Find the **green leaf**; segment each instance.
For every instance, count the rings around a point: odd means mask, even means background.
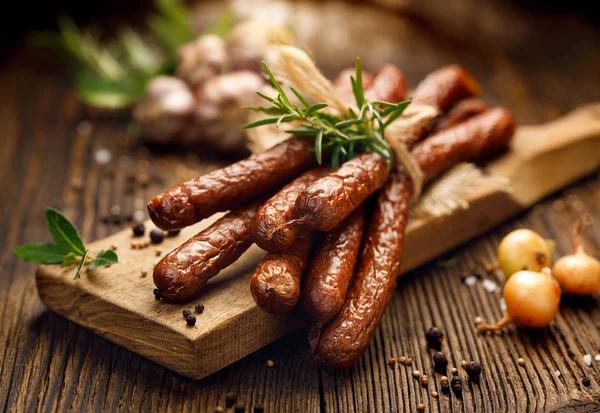
[[[318,129],[315,129],[308,128],[304,129],[295,129],[285,130],[286,133],[288,133],[301,136],[315,136],[322,130]]]
[[[332,168],[334,171],[338,169],[340,165],[340,146],[336,146],[333,148],[332,155],[332,161],[331,159],[332,164]]]
[[[324,134],[323,130],[320,130],[317,135],[315,142],[315,154],[318,164],[321,165],[322,163],[322,143]]]
[[[267,64],[263,60],[262,64],[264,68],[264,69],[273,85],[279,93],[281,97],[284,101],[287,106],[291,107],[291,103],[288,98],[285,92],[270,70]]]
[[[362,84],[362,69],[359,57],[356,58],[355,67],[356,77],[351,77],[351,81],[356,102],[358,107],[362,107],[365,102],[364,92]]]
[[[304,106],[307,108],[311,105],[310,104],[306,98],[299,92],[294,88],[292,87],[290,87],[291,90]]]
[[[327,104],[323,103],[319,104],[315,104],[310,106],[306,109],[306,116],[308,116],[328,106]]]
[[[61,262],[61,267],[68,267],[72,265],[74,265],[80,262],[81,258],[77,256],[73,253],[69,253],[64,259],[62,263]]]
[[[92,262],[88,266],[88,270],[93,270],[100,267],[112,265],[118,263],[118,257],[116,253],[112,250],[102,250]]]
[[[80,236],[75,226],[57,210],[52,208],[46,208],[46,218],[50,234],[58,247],[65,251],[65,253],[72,252],[78,256],[83,256],[85,253],[85,248]]]
[[[277,123],[279,118],[265,118],[267,119],[263,119],[244,125],[244,129],[248,129],[264,125]]]
[[[67,255],[67,252],[55,244],[49,243],[31,243],[16,247],[14,250],[15,255],[24,261],[29,262],[34,262],[40,264],[52,264],[61,263]]]
[[[88,251],[86,250],[83,255],[80,262],[76,273],[74,277],[74,279],[78,279],[81,278],[81,271],[83,266],[87,259],[88,253]]]
[[[399,103],[396,108],[390,115],[386,120],[383,125],[385,127],[389,126],[392,122],[402,115],[402,114],[411,102],[410,98],[409,100]]]
[[[257,112],[259,112],[271,115],[284,115],[288,113],[287,111],[278,107],[270,107],[270,108],[255,106],[244,106],[241,108]]]

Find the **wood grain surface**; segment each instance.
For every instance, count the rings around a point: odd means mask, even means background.
[[[265,254],[259,247],[253,246],[209,283],[195,299],[183,304],[165,304],[153,299],[152,291],[155,287],[149,275],[160,258],[217,220],[223,213],[180,231],[179,236],[169,237],[159,245],[152,244],[142,249],[132,247],[142,241],[149,241],[148,237],[134,237],[131,230],[127,229],[87,245],[92,254],[102,250],[115,249],[119,255],[119,264],[89,272],[82,279],[73,279],[77,267],[63,268],[58,265],[42,265],[37,272],[38,295],[48,308],[116,343],[188,377],[199,379],[208,376],[302,326],[304,317],[299,309],[288,314],[270,314],[257,307],[249,291],[250,280],[256,267]],[[436,217],[413,217],[406,228],[406,255],[402,268],[403,274],[429,261],[531,206],[548,194],[596,170],[600,165],[600,103],[583,106],[556,120],[545,124],[519,127],[511,142],[510,149],[486,166],[492,176],[505,178],[507,186],[502,188],[486,187],[468,195],[469,209],[458,208],[452,214]],[[206,308],[195,327],[188,326],[182,316],[182,310],[193,308],[200,301]],[[149,219],[145,224],[147,228],[154,228]]]
[[[368,352],[352,370],[340,372],[319,371],[311,361],[302,329],[202,380],[189,380],[102,338],[47,310],[36,295],[34,266],[18,261],[11,252],[15,246],[27,242],[49,240],[42,214],[46,204],[58,207],[77,223],[86,240],[104,238],[129,224],[103,223],[113,205],[120,205],[124,217],[134,211],[137,198],[145,200],[165,186],[222,163],[202,150],[200,159],[156,148],[151,152],[125,139],[126,113],[99,117],[77,103],[65,71],[55,65],[56,56],[25,50],[0,67],[0,126],[0,181],[4,185],[0,206],[0,411],[213,411],[217,405],[224,406],[226,392],[232,392],[249,408],[262,404],[268,412],[343,412],[414,411],[420,401],[431,411],[596,411],[600,397],[600,364],[585,365],[583,354],[597,355],[600,338],[597,325],[600,315],[596,298],[565,300],[555,324],[539,332],[513,328],[501,335],[477,335],[471,322],[476,314],[491,319],[500,317],[499,293],[489,294],[480,283],[469,289],[461,279],[477,269],[480,257],[493,258],[500,238],[514,228],[529,227],[558,242],[555,257],[572,251],[568,235],[572,225],[584,213],[596,219],[585,231],[588,250],[597,256],[600,251],[600,178],[597,173],[553,195],[511,221],[449,253],[445,258],[457,257],[458,265],[442,269],[431,263],[403,278]],[[539,13],[518,9],[515,3],[491,2],[496,14],[482,14],[474,27],[478,32],[452,30],[452,14],[466,11],[452,6],[446,17],[437,12],[433,29],[415,20],[401,20],[415,54],[383,54],[380,59],[394,61],[406,70],[411,86],[437,66],[452,62],[463,63],[483,84],[485,100],[511,107],[520,123],[542,123],[600,97],[598,49],[600,34],[583,16],[570,13]],[[412,377],[410,368],[387,366],[388,357],[413,356],[413,367],[433,375],[424,343],[424,330],[434,324],[446,331],[444,346],[452,365],[474,358],[485,366],[480,385],[466,384],[462,401],[453,396],[429,397],[429,391],[439,387],[439,375],[425,390]],[[94,150],[100,147],[111,149],[114,158],[107,167],[94,163]],[[89,118],[94,128],[90,136],[76,133],[78,123]],[[319,59],[332,73],[345,66],[344,62]],[[583,375],[591,378],[591,387],[582,386]],[[496,273],[482,276],[501,283]],[[525,366],[516,364],[519,357],[525,358]],[[266,360],[273,360],[275,366],[267,367]]]

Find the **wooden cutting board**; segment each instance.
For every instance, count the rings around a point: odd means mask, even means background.
[[[179,373],[194,378],[202,378],[242,358],[302,325],[302,315],[297,311],[282,316],[265,313],[256,306],[249,292],[249,281],[256,264],[265,253],[254,245],[233,265],[211,280],[199,298],[190,304],[167,304],[156,301],[153,296],[152,268],[163,255],[219,218],[215,216],[182,231],[178,237],[168,238],[160,245],[140,250],[131,248],[131,231],[127,230],[90,244],[91,253],[116,245],[120,264],[86,273],[78,280],[73,280],[74,269],[63,269],[56,265],[41,266],[37,272],[37,286],[41,299],[52,310],[112,341]],[[508,177],[513,191],[484,190],[471,197],[469,210],[459,210],[444,218],[414,220],[408,225],[403,272],[408,271],[496,225],[571,182],[590,173],[600,166],[600,103],[586,106],[548,124],[519,127],[509,152],[486,167],[489,173]],[[195,302],[202,302],[205,306],[204,313],[197,316],[197,326],[188,327],[181,313],[183,309],[192,309]],[[148,276],[141,276],[144,269]]]

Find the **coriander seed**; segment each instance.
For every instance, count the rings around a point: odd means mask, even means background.
[[[396,364],[397,362],[396,358],[392,357],[391,356],[388,360],[388,365],[393,368]]]
[[[414,370],[412,373],[413,377],[418,378],[419,378],[421,374],[420,373],[418,370]]]
[[[405,364],[407,359],[406,358],[405,356],[401,356],[399,359],[399,361],[401,364]]]
[[[454,366],[451,370],[451,372],[453,375],[457,375],[458,373],[457,367],[456,369]]]
[[[268,367],[273,367],[274,365],[274,361],[269,359],[269,360],[266,361],[267,368]]]
[[[438,392],[434,391],[431,391],[430,395],[434,398],[437,398],[439,396]]]
[[[523,358],[519,358],[518,361],[517,361],[520,366],[524,366],[525,364],[525,360]]]
[[[425,405],[423,403],[419,403],[417,407],[417,410],[420,411],[424,411],[425,409]]]

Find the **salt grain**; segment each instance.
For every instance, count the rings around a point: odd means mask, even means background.
[[[559,370],[556,370],[555,373],[556,377],[560,377],[561,373]]]
[[[596,360],[594,361],[600,361],[600,354],[597,354],[594,359]]]
[[[591,366],[592,362],[592,358],[590,354],[585,354],[583,358],[584,361],[587,366]]]
[[[498,287],[498,285],[494,282],[492,280],[486,279],[484,281],[483,279],[482,285],[485,290],[490,293],[493,293],[497,291]]]
[[[474,287],[477,282],[477,277],[473,276],[468,276],[470,277],[465,278],[464,283],[469,287]]]
[[[104,165],[110,162],[112,158],[112,154],[108,149],[102,148],[97,150],[96,150],[94,154],[94,158],[97,164]]]

